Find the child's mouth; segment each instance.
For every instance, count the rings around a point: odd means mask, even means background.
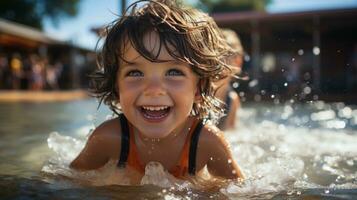
[[[170,111],[170,107],[168,106],[142,106],[141,105],[140,110],[146,120],[155,122],[163,120],[168,115]]]

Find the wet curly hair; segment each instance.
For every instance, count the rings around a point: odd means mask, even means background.
[[[104,42],[98,54],[97,60],[98,68],[91,76],[91,81],[90,92],[100,100],[99,105],[103,102],[115,113],[121,112],[120,107],[117,80],[118,70],[123,62],[131,62],[124,60],[125,46],[129,41],[136,51],[146,59],[152,62],[166,62],[158,59],[159,52],[154,54],[151,50],[145,48],[143,41],[145,34],[154,31],[159,35],[159,44],[160,48],[165,47],[170,55],[175,59],[189,64],[194,72],[199,78],[199,88],[201,100],[193,105],[192,113],[202,119],[206,118],[214,112],[218,116],[223,113],[224,104],[215,97],[213,83],[233,74],[230,66],[223,59],[236,53],[225,41],[223,36],[213,19],[206,14],[193,8],[185,7],[177,1],[171,0],[141,0],[130,5],[123,16],[111,23],[105,29],[104,36]]]

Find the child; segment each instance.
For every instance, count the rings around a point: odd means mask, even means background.
[[[229,77],[217,82],[218,88],[216,92],[216,96],[225,103],[226,107],[226,115],[220,118],[219,122],[217,126],[222,130],[233,129],[235,126],[237,110],[240,108],[240,98],[234,90],[231,85],[231,78]],[[237,34],[233,30],[227,29],[221,29],[224,38],[230,47],[236,51],[236,54],[231,56],[227,59],[227,63],[231,65],[234,69],[236,74],[240,74],[243,62],[243,56],[244,52],[239,38]]]
[[[220,60],[232,53],[230,48],[219,35],[217,25],[209,21],[204,21],[208,16],[194,9],[184,8],[171,0],[162,1],[147,1],[140,9],[136,9],[137,2],[132,5],[132,11],[113,24],[108,31],[99,60],[100,66],[98,71],[93,76],[93,92],[116,113],[118,117],[105,122],[94,130],[85,147],[75,160],[70,164],[71,168],[79,170],[91,170],[100,168],[110,161],[116,161],[119,169],[126,170],[130,174],[136,174],[131,177],[131,184],[138,184],[145,173],[145,166],[152,162],[160,163],[169,173],[180,179],[185,179],[199,174],[206,165],[211,175],[228,179],[235,179],[244,177],[233,159],[227,143],[223,137],[221,131],[214,126],[203,122],[211,111],[218,113],[223,109],[213,94],[212,82],[230,76],[231,68]]]

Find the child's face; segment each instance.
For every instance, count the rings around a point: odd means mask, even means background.
[[[122,110],[124,114],[128,119],[145,137],[152,138],[163,138],[176,131],[181,131],[191,111],[196,95],[198,79],[197,75],[193,73],[189,65],[185,63],[179,62],[170,56],[163,45],[158,60],[170,60],[167,62],[151,62],[140,55],[128,42],[123,59],[130,61],[135,64],[121,63],[118,74],[117,82],[119,90],[119,99]],[[159,41],[157,33],[151,32],[144,37],[144,44],[147,50],[152,50],[155,56],[159,49]]]

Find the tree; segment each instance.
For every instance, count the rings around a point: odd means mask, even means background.
[[[243,11],[249,11],[254,10],[263,11],[268,4],[271,3],[271,0],[200,0],[197,6],[198,7],[210,13],[226,12]]]
[[[56,25],[58,21],[61,17],[71,17],[76,16],[78,12],[79,4],[80,0],[0,0],[0,17],[8,20],[31,26],[37,28],[42,29],[43,23],[43,19],[48,18]]]

